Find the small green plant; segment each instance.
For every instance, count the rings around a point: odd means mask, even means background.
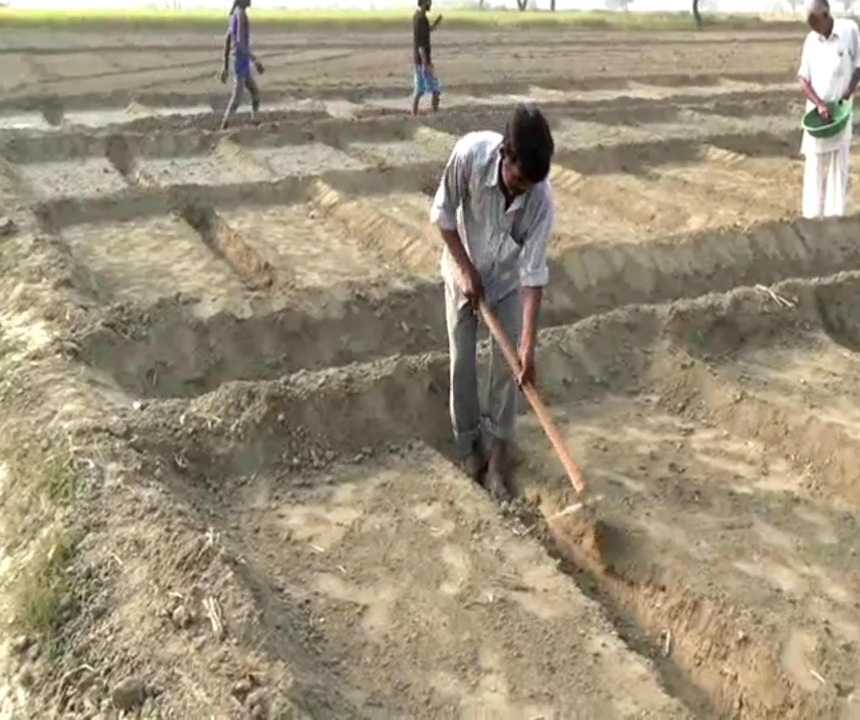
[[[17,445],[13,445],[4,452],[0,448],[0,508],[3,512],[4,522],[0,532],[0,544],[9,551],[33,540],[41,530],[62,514],[64,509],[71,505],[77,493],[77,475],[72,465],[70,454],[62,449],[62,445],[45,440],[39,443],[32,439]]]
[[[683,12],[618,12],[597,10],[545,12],[520,12],[516,10],[452,10],[445,12],[445,26],[475,28],[557,26],[608,29],[653,30],[690,30],[690,14]],[[222,27],[225,21],[225,12],[220,10],[166,10],[150,9],[89,11],[75,10],[25,10],[0,8],[0,22],[6,25],[58,26],[106,26],[131,28],[158,27],[177,29],[208,25]],[[280,25],[287,32],[294,28],[299,31],[318,28],[408,27],[412,10],[333,10],[329,9],[283,10],[255,9],[254,16],[255,25]],[[732,27],[754,27],[762,23],[762,19],[754,16],[723,16],[713,18],[721,24],[727,23]]]
[[[49,638],[55,634],[71,605],[73,595],[68,575],[68,569],[76,554],[83,532],[63,526],[63,515],[75,496],[77,486],[75,473],[67,453],[53,450],[51,444],[44,440],[40,445],[31,440],[14,446],[2,454],[4,474],[0,499],[4,518],[1,538],[7,550],[14,549],[29,555],[26,564],[12,576],[4,589],[13,626],[23,632],[31,632]]]
[[[50,639],[59,628],[73,603],[73,588],[69,576],[69,568],[77,553],[82,536],[78,531],[60,530],[52,533],[38,544],[31,560],[10,583],[8,594],[12,624],[19,631],[37,634]]]

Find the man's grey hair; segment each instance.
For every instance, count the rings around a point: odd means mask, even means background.
[[[828,0],[806,0],[804,8],[807,16],[829,12],[830,8]]]

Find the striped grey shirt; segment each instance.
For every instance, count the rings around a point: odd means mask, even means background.
[[[551,185],[548,179],[536,185],[526,193],[517,196],[506,211],[504,194],[499,186],[499,171],[502,136],[496,132],[483,131],[468,133],[458,141],[448,161],[431,209],[431,221],[443,230],[458,230],[467,253],[482,279],[487,300],[493,304],[520,287],[543,287],[548,283],[547,249],[552,227],[554,210]],[[458,271],[446,247],[441,262],[442,275],[448,287],[465,302],[456,280]]]

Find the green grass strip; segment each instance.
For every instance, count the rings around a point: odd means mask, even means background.
[[[691,14],[662,12],[646,13],[601,11],[526,12],[491,10],[444,10],[444,26],[463,28],[549,27],[560,26],[567,28],[637,30],[691,30],[694,26]],[[0,9],[0,26],[65,27],[110,27],[128,29],[166,28],[175,29],[225,25],[229,2],[223,11],[205,10],[187,10],[181,11],[148,9],[117,11],[112,10],[98,11]],[[391,27],[409,27],[411,10],[372,11],[352,10],[251,10],[255,26],[281,26],[286,30],[292,27],[298,30],[337,28],[357,30]],[[773,24],[757,16],[714,16],[706,17],[706,25],[721,29],[763,28]]]

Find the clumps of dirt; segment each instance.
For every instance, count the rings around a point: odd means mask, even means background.
[[[755,616],[732,605],[724,598],[705,597],[687,586],[683,572],[677,573],[668,558],[655,565],[653,550],[649,553],[646,536],[619,517],[601,517],[598,504],[571,512],[550,513],[540,498],[529,500],[521,498],[502,508],[503,515],[512,516],[520,527],[513,532],[537,538],[556,561],[560,570],[570,575],[585,592],[605,607],[625,641],[634,649],[655,661],[668,688],[699,714],[751,718],[767,717],[806,718],[813,708],[837,708],[837,699],[805,695],[798,686],[788,681],[778,663],[779,653],[769,640],[757,639]]]
[[[563,536],[575,544],[589,559],[591,569],[631,581],[641,580],[642,569],[639,558],[642,553],[628,530],[621,525],[599,517],[599,510],[583,508],[580,513],[551,522],[556,537]]]
[[[140,134],[156,133],[162,135],[170,133],[192,133],[197,136],[210,135],[214,138],[222,134],[220,130],[221,112],[211,112],[195,114],[178,113],[170,115],[146,115],[146,106],[132,100],[127,107],[128,114],[122,121],[105,124],[100,128],[102,132],[110,132],[120,128],[125,132]],[[322,109],[309,109],[305,110],[263,110],[259,115],[259,119],[264,126],[260,133],[269,133],[274,129],[269,126],[282,123],[303,125],[330,120],[330,115]],[[140,116],[133,117],[133,110],[140,110]],[[222,108],[223,96],[215,103]]]
[[[579,500],[554,513],[540,497],[528,497],[520,495],[501,504],[501,516],[513,519],[519,527],[513,531],[520,536],[526,534],[539,540],[553,556],[580,570],[585,570],[595,575],[610,575],[629,583],[647,581],[654,575],[642,546],[644,536],[629,529],[621,521],[601,515],[598,498]]]
[[[47,123],[54,127],[58,127],[62,125],[65,113],[65,108],[60,98],[53,96],[46,96],[39,104],[39,108]]]
[[[130,182],[134,184],[139,183],[138,172],[138,168],[134,151],[130,142],[127,136],[123,134],[112,134],[107,137],[105,143],[105,154],[108,160],[118,172]]]
[[[104,331],[115,334],[126,341],[141,342],[148,338],[161,317],[174,315],[194,306],[198,299],[183,293],[177,293],[170,297],[162,297],[150,305],[145,306],[132,301],[122,301],[107,305],[99,305],[86,323],[74,324],[69,328],[69,335],[82,344],[86,344],[88,336]]]
[[[18,228],[14,220],[7,216],[0,216],[0,239],[9,238],[17,232]]]
[[[738,288],[729,293],[674,303],[668,307],[663,337],[684,347],[689,354],[698,360],[711,361],[725,360],[743,350],[770,346],[778,339],[804,335],[821,328],[836,341],[850,347],[854,336],[860,337],[856,322],[852,322],[854,303],[853,298],[860,283],[860,272],[843,272],[823,280],[788,280],[770,287]]]
[[[123,389],[138,397],[187,397],[203,394],[233,380],[271,380],[303,369],[313,370],[383,357],[402,352],[421,352],[437,346],[444,336],[442,322],[426,295],[438,293],[436,286],[408,286],[380,297],[374,283],[346,284],[337,292],[346,299],[346,312],[339,307],[325,311],[322,291],[304,291],[300,307],[288,302],[273,308],[268,303],[247,317],[223,310],[200,318],[197,298],[183,294],[162,298],[147,307],[127,301],[103,307],[70,330],[66,340],[79,348],[77,359],[108,372]],[[350,333],[357,327],[362,328],[361,339]]]
[[[394,443],[413,439],[414,428],[422,426],[437,444],[446,426],[447,409],[442,391],[446,369],[443,357],[432,355],[406,359],[392,359],[353,368],[335,369],[313,373],[301,372],[279,381],[229,384],[192,402],[172,401],[139,402],[120,419],[134,447],[186,472],[211,478],[232,475],[247,476],[266,468],[297,475],[309,470],[318,470],[338,460],[389,448]],[[436,378],[414,382],[418,374]]]
[[[582,499],[557,510],[551,510],[546,501],[536,498],[531,501],[529,510],[525,511],[530,523],[541,529],[537,534],[550,554],[580,571],[585,571],[595,578],[610,576],[614,579],[631,584],[650,581],[656,572],[651,560],[653,553],[648,553],[647,538],[642,532],[634,530],[622,520],[616,517],[611,517],[601,510],[599,497]],[[518,503],[529,503],[518,499]],[[524,511],[518,510],[518,516]]]
[[[254,244],[233,228],[211,207],[198,201],[189,200],[180,207],[180,214],[200,235],[203,241],[216,256],[224,258],[248,288],[253,291],[266,290],[272,287],[276,280],[276,272],[273,264],[258,251],[259,244]]]
[[[713,295],[703,299],[674,303],[667,312],[664,336],[683,345],[690,355],[700,360],[713,361],[726,358],[746,348],[769,344],[773,336],[800,324],[792,305],[784,304],[774,299],[773,293],[779,293],[779,288],[770,291],[762,287],[761,289],[741,288],[724,295]]]
[[[809,305],[813,305],[824,330],[832,340],[854,352],[860,351],[860,322],[858,322],[858,310],[857,291],[860,284],[860,279],[852,275],[846,275],[844,283],[815,285]]]

